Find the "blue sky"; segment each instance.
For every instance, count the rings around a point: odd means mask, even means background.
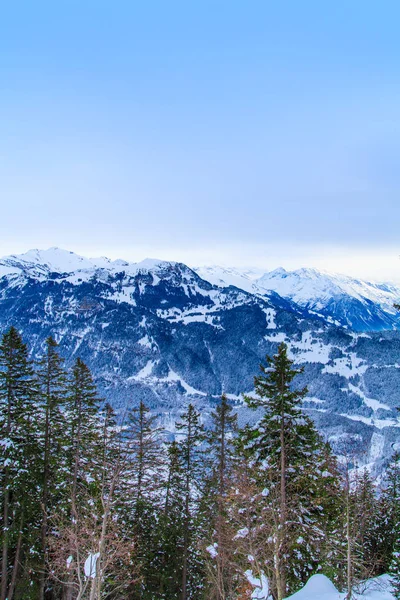
[[[147,256],[186,261],[190,264],[217,263],[264,268],[314,266],[380,278],[400,279],[400,38],[398,31],[400,4],[396,1],[239,1],[235,0],[57,1],[27,0],[1,3],[0,12],[0,194],[2,201],[0,228],[0,253],[4,254],[57,245],[88,255],[103,255],[139,260]]]

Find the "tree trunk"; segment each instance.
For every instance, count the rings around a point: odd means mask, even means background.
[[[12,600],[13,598],[17,581],[17,577],[19,568],[22,544],[23,533],[22,531],[24,523],[24,510],[22,510],[20,522],[19,527],[19,532],[16,550],[12,575],[10,585],[7,596],[7,600]]]
[[[351,538],[350,517],[350,490],[349,471],[347,465],[346,474],[346,526],[347,548],[347,591],[346,600],[351,600],[352,596],[352,571],[353,567],[352,562],[352,542]]]
[[[191,468],[191,454],[192,432],[191,422],[189,417],[188,425],[187,444],[186,467],[185,503],[185,517],[184,540],[182,574],[182,600],[187,600],[187,570],[188,556],[189,536],[190,514],[190,490]]]
[[[73,473],[71,489],[71,512],[72,528],[76,539],[79,534],[78,531],[78,522],[77,499],[77,492],[78,476],[80,460],[81,430],[81,404],[78,400],[78,419],[76,437],[72,434],[76,439],[71,441],[75,444],[73,463]],[[65,600],[73,600],[74,591],[74,587],[72,579],[66,584]],[[71,546],[71,556],[74,556],[74,550]],[[78,573],[80,568],[78,564]]]
[[[8,572],[8,561],[9,539],[9,516],[10,494],[9,488],[10,478],[9,466],[7,466],[5,470],[4,482],[3,483],[4,494],[3,517],[3,534],[2,557],[1,575],[0,600],[6,600],[7,596]],[[8,439],[11,432],[11,408],[13,396],[13,391],[12,386],[8,383],[7,390],[7,422],[6,435]]]
[[[40,574],[39,591],[39,600],[44,600],[45,587],[46,581],[46,566],[47,544],[47,527],[48,493],[49,471],[50,449],[50,411],[51,393],[48,372],[48,377],[46,393],[47,397],[46,408],[45,433],[45,448],[44,453],[43,476],[42,509],[43,513],[41,527],[41,539],[43,558],[42,573]]]
[[[219,467],[219,485],[218,504],[217,527],[217,542],[218,546],[217,569],[217,575],[218,587],[217,596],[218,600],[225,600],[225,586],[224,584],[225,558],[224,554],[225,550],[223,540],[223,497],[225,490],[225,466],[226,462],[225,435],[225,413],[222,411],[221,418],[221,441]]]
[[[280,520],[278,542],[279,540],[278,546],[277,567],[279,571],[279,577],[277,581],[278,600],[283,600],[286,595],[286,568],[284,556],[286,545],[286,528],[287,516],[286,493],[286,459],[285,436],[285,418],[282,412],[281,417],[280,446],[281,444],[280,485]]]
[[[1,600],[6,600],[7,596],[8,568],[8,555],[9,541],[8,537],[9,523],[9,502],[10,496],[8,486],[8,477],[6,473],[4,484],[5,493],[4,491],[3,525],[3,532],[2,558],[1,581],[0,596]]]

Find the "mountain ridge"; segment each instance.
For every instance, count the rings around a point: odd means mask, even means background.
[[[394,329],[361,333],[342,326],[272,291],[252,293],[233,285],[219,286],[205,280],[194,270],[182,263],[148,259],[139,263],[93,259],[89,264],[65,251],[51,250],[50,254],[31,253],[0,259],[0,295],[0,331],[14,324],[22,333],[31,350],[32,359],[39,357],[49,334],[56,339],[69,367],[78,355],[88,364],[95,376],[101,394],[121,410],[142,398],[173,434],[173,423],[188,402],[193,402],[199,409],[206,424],[220,395],[225,392],[238,414],[240,424],[257,420],[260,414],[245,407],[242,394],[253,392],[253,379],[266,355],[273,355],[282,341],[288,345],[289,356],[305,370],[298,378],[298,384],[310,389],[302,407],[314,420],[323,435],[339,455],[350,446],[364,465],[379,473],[395,445],[400,443],[400,423],[397,412],[400,377],[400,333]]]

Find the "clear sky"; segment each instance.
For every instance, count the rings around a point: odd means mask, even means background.
[[[396,0],[107,0],[7,0],[0,4],[0,254],[14,253],[37,247],[61,246],[86,255],[105,255],[140,260],[147,256],[178,260],[193,264],[219,264],[267,268],[313,266],[382,279],[400,279],[400,3]]]

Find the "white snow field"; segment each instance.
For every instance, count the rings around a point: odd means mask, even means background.
[[[305,586],[300,590],[285,600],[345,600],[346,593],[340,593],[329,579],[320,573],[311,577]],[[395,600],[394,596],[391,592],[391,587],[389,578],[386,574],[382,576],[368,580],[359,586],[353,594],[354,600]]]
[[[338,591],[333,583],[325,575],[317,574],[311,577],[303,588],[287,598],[285,600],[345,600],[347,593]],[[391,586],[389,577],[384,575],[379,577],[368,580],[358,585],[357,589],[353,592],[352,600],[395,600],[394,596],[391,592]],[[267,600],[270,598],[267,580],[263,574],[261,578],[255,577],[250,569],[245,573],[249,582],[254,588],[251,597],[252,600]]]

